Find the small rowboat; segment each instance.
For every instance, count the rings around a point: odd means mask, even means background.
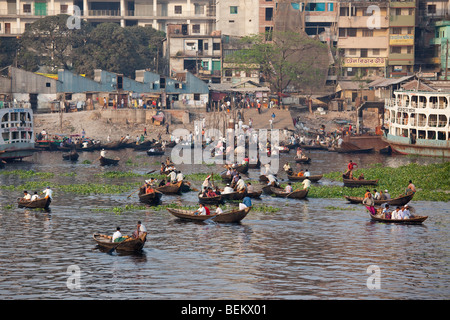
[[[141,251],[144,246],[146,241],[146,237],[147,233],[145,233],[138,238],[134,238],[130,237],[126,238],[124,241],[118,242],[112,242],[112,237],[107,235],[94,233],[93,238],[96,242],[98,246],[104,249],[111,250],[115,250],[119,252],[136,252]]]
[[[246,216],[251,209],[251,207],[240,210],[233,210],[224,212],[220,214],[204,215],[195,215],[194,212],[196,211],[184,210],[180,209],[166,208],[169,212],[178,218],[185,220],[196,221],[204,221],[210,219],[215,222],[222,223],[234,223],[239,222],[246,217]]]
[[[295,190],[292,192],[286,192],[281,189],[281,190],[278,188],[270,187],[271,194],[275,195],[277,197],[288,198],[299,199],[303,199],[307,196],[309,189],[303,189]]]
[[[165,153],[166,152],[162,149],[150,149],[147,151],[147,155],[152,156],[164,155]]]
[[[101,166],[112,165],[117,165],[120,160],[120,159],[116,158],[118,159],[104,158],[106,157],[100,157],[99,160],[100,160],[100,164]]]
[[[374,151],[374,148],[356,149],[338,148],[336,148],[335,151],[337,151],[339,153],[347,153],[351,154],[362,153],[370,153]]]
[[[311,162],[311,158],[307,157],[303,158],[299,158],[295,157],[296,164],[297,163],[305,163],[307,164]]]
[[[75,151],[65,154],[63,154],[62,157],[64,160],[77,161],[79,157],[79,154]]]
[[[247,173],[249,168],[249,164],[247,163],[243,164],[241,164],[236,166],[232,166],[231,169],[237,169],[235,170],[239,173],[245,174]],[[227,167],[226,165],[225,167]]]
[[[157,191],[149,193],[143,193],[141,189],[139,194],[138,194],[140,202],[147,204],[154,205],[158,204],[163,194],[161,192]]]
[[[21,208],[39,208],[48,209],[50,205],[51,201],[51,199],[49,198],[43,198],[32,201],[30,200],[26,200],[22,198],[18,198],[18,207]]]
[[[253,192],[249,192],[251,193],[248,192],[244,195],[247,196],[251,198],[260,198],[260,197],[262,193],[262,191],[257,191]]]
[[[242,192],[234,191],[236,192],[226,193],[221,193],[222,199],[225,200],[241,200],[246,196],[246,192]]]
[[[369,213],[370,216],[373,221],[383,222],[390,223],[410,224],[420,224],[425,221],[428,217],[429,216],[414,216],[413,218],[405,219],[388,219],[384,218],[380,215],[373,215]]]
[[[291,181],[302,181],[306,179],[307,178],[312,182],[316,182],[320,180],[323,176],[324,175],[312,175],[308,177],[306,176],[300,176],[300,177],[293,175],[295,176],[288,175],[288,179]]]
[[[164,194],[180,194],[182,189],[183,181],[181,181],[174,184],[166,185],[159,187],[156,188],[156,190]]]
[[[411,201],[414,195],[415,194],[411,192],[406,195],[399,196],[399,197],[388,200],[374,200],[374,204],[376,205],[380,205],[386,203],[390,205],[394,205],[401,206],[406,204],[410,201]],[[349,202],[355,204],[361,204],[364,198],[362,197],[358,197],[344,196]]]
[[[199,193],[198,196],[199,202],[203,204],[219,204],[224,202],[222,195],[218,195],[213,197],[203,197],[201,193]]]
[[[378,181],[378,179],[374,180],[364,180],[366,179],[361,180],[347,179],[343,178],[343,180],[344,186],[349,187],[361,186],[366,185],[377,185]]]
[[[122,148],[122,141],[115,141],[117,142],[113,142],[107,143],[103,145],[102,146],[103,149],[110,150],[116,150],[120,148],[121,146]]]

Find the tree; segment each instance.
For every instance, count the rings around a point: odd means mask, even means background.
[[[328,67],[328,50],[326,45],[319,41],[308,37],[306,34],[287,31],[281,32],[274,32],[270,34],[261,34],[244,37],[242,41],[249,48],[239,50],[232,55],[228,61],[242,65],[244,69],[245,65],[254,64],[258,64],[263,75],[266,80],[270,85],[272,90],[280,94],[284,92],[288,86],[292,86],[309,94],[315,90],[322,88],[324,86]]]
[[[67,22],[70,15],[63,14],[54,16],[49,16],[35,21],[27,28],[20,40],[21,50],[27,53],[28,59],[33,53],[35,56],[33,60],[38,59],[40,65],[48,67],[53,72],[60,68],[69,69],[74,58],[73,52],[72,48],[81,45],[89,32],[89,25],[81,20],[81,29],[68,29]]]

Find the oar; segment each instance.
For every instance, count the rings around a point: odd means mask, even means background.
[[[152,170],[146,173],[146,174],[150,174],[155,172],[156,170],[157,172],[157,169],[153,169],[155,170]]]
[[[135,193],[141,189],[139,189],[135,191],[131,194],[126,197],[128,198]]]

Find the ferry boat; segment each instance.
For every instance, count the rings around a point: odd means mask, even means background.
[[[4,108],[0,109],[0,159],[6,161],[19,159],[20,160],[33,154],[35,145],[33,118],[33,112],[31,108],[19,108],[13,107],[11,108]]]
[[[402,154],[409,154],[427,156],[450,157],[450,136],[449,129],[450,107],[450,92],[400,91],[394,91],[394,98],[385,100],[385,123],[388,127],[383,138],[391,147],[395,151]]]

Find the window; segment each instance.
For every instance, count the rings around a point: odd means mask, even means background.
[[[265,40],[268,41],[272,41],[272,37],[273,27],[271,26],[266,26],[265,29]]]
[[[391,48],[390,52],[394,54],[401,54],[401,47],[394,47],[396,46],[392,47]]]
[[[50,82],[46,82],[46,87],[51,87],[51,83]]]
[[[346,37],[346,29],[344,28],[339,28],[339,37]]]
[[[408,14],[409,16],[413,16],[415,13],[415,9],[413,8],[409,8],[408,10]]]
[[[355,56],[357,51],[355,50],[357,49],[349,49],[349,55],[354,56]]]
[[[174,13],[177,14],[182,14],[182,6],[178,5],[176,6],[174,6]]]
[[[357,29],[355,28],[348,28],[347,31],[347,36],[350,37],[356,37],[357,35]]]
[[[23,4],[23,12],[26,13],[31,13],[31,4]]]
[[[362,33],[363,33],[363,37],[373,37],[373,30],[368,29],[364,29]]]
[[[413,53],[413,47],[412,46],[408,46],[407,49],[407,53],[409,54]]]
[[[273,8],[265,8],[265,21],[271,21],[273,18]]]
[[[399,16],[400,15],[402,14],[402,9],[400,8],[396,8],[395,11],[395,15]]]
[[[434,3],[433,5],[429,5],[427,6],[427,10],[428,14],[436,14],[436,6]]]
[[[213,50],[220,50],[220,43],[213,43]]]
[[[391,29],[391,34],[401,34],[402,32],[402,28],[400,27],[395,27]]]
[[[237,14],[238,12],[238,7],[236,6],[230,6],[230,14]]]
[[[200,25],[198,24],[194,24],[192,27],[192,33],[200,33]]]
[[[62,13],[67,14],[68,12],[68,5],[62,4],[60,6],[60,13]]]
[[[193,5],[195,6],[195,15],[203,15],[204,13],[205,5],[197,4]]]
[[[199,101],[200,99],[200,94],[194,94],[194,99],[195,101]]]
[[[368,57],[368,50],[366,49],[360,49],[360,57]]]
[[[331,12],[334,11],[334,4],[332,3],[327,3],[327,11]]]
[[[379,56],[380,54],[380,49],[372,49],[372,55],[375,56]]]
[[[232,70],[230,69],[226,69],[225,72],[225,76],[228,77],[232,77]]]

